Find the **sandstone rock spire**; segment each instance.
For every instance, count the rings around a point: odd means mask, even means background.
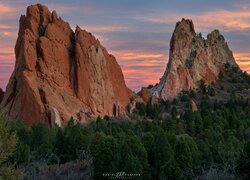
[[[176,97],[178,93],[184,90],[194,89],[198,87],[201,80],[202,80],[207,84],[209,84],[216,81],[220,72],[224,66],[227,62],[236,66],[237,66],[231,50],[229,48],[227,43],[223,37],[218,30],[214,30],[214,31],[207,35],[207,39],[204,39],[201,35],[195,32],[193,22],[190,20],[183,19],[179,22],[177,22],[174,32],[172,36],[170,44],[169,59],[167,67],[163,76],[159,84],[151,89],[152,93],[157,96],[164,99],[172,99]]]
[[[7,86],[6,93],[0,106],[3,113],[7,115],[10,120],[20,120],[29,126],[35,123],[44,122],[51,124],[64,124],[72,117],[81,122],[86,122],[97,117],[106,115],[113,116],[125,115],[129,106],[131,97],[136,96],[125,84],[124,78],[120,67],[116,61],[115,57],[109,54],[96,38],[86,31],[76,27],[75,32],[71,29],[69,24],[61,19],[54,10],[52,14],[47,7],[39,4],[27,7],[26,15],[21,16],[20,21],[18,37],[15,48],[16,60],[14,71]]]

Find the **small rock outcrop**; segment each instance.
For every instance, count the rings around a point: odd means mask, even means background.
[[[167,67],[163,76],[160,81],[158,85],[150,89],[151,92],[158,97],[165,99],[172,99],[176,97],[180,92],[199,87],[200,82],[203,81],[207,84],[211,84],[211,83],[216,81],[220,72],[224,67],[224,64],[228,62],[233,65],[237,66],[231,50],[229,49],[228,45],[223,37],[218,30],[214,30],[214,31],[207,35],[207,39],[204,39],[201,35],[195,32],[193,22],[190,20],[181,19],[183,20],[177,23],[173,34],[171,39],[170,46],[169,59]]]
[[[4,95],[4,91],[0,88],[0,104],[3,99]]]
[[[149,101],[153,104],[157,104],[158,102],[158,98],[151,93],[150,90],[144,87],[142,87],[140,91],[139,90],[138,94],[142,99],[145,103],[149,102]]]
[[[0,107],[4,114],[11,120],[20,120],[29,126],[35,123],[42,122],[48,123],[52,125],[56,124],[61,126],[69,121],[70,117],[84,123],[99,116],[103,117],[104,115],[113,116],[125,115],[129,111],[131,97],[137,96],[131,90],[127,88],[122,71],[115,58],[110,54],[106,50],[95,37],[88,32],[77,27],[75,31],[72,30],[69,24],[60,18],[55,11],[51,13],[47,7],[39,4],[27,7],[26,15],[21,16],[20,21],[18,37],[15,48],[16,59],[15,68],[7,86],[6,92],[2,101]]]
[[[197,111],[198,109],[196,104],[192,99],[190,102],[190,107],[193,112]]]

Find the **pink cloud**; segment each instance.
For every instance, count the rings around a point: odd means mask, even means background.
[[[187,18],[192,19],[195,23],[196,27],[201,31],[210,31],[215,28],[225,31],[243,30],[250,29],[250,13],[249,8],[243,7],[245,8],[241,7],[238,9],[232,10],[218,9],[206,12],[201,13],[196,15],[189,13],[178,13],[171,11],[173,12],[165,12],[161,13],[157,12],[157,14],[153,14],[146,16],[137,16],[133,19],[140,20],[155,23],[174,23],[178,21],[183,18]]]

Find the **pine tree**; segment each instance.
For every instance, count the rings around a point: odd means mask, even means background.
[[[23,175],[23,173],[22,169],[19,169],[15,168],[15,166],[9,162],[9,160],[14,154],[16,149],[17,139],[17,138],[14,132],[12,132],[9,124],[3,115],[0,115],[0,179],[21,179]]]

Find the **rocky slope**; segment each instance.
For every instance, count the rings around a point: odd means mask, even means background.
[[[110,55],[97,39],[88,32],[77,27],[74,33],[69,24],[58,17],[55,11],[51,13],[46,6],[38,4],[27,7],[26,15],[21,15],[18,37],[15,48],[16,60],[15,68],[7,87],[6,92],[0,107],[4,114],[8,116],[10,120],[20,120],[29,126],[38,122],[45,122],[52,125],[56,123],[61,126],[69,120],[71,116],[82,123],[99,116],[107,115],[112,116],[118,116],[126,114],[127,108],[132,106],[130,100],[136,95],[126,87],[123,75],[121,69],[114,56]]]
[[[201,81],[204,81],[207,85],[217,81],[220,72],[224,66],[227,62],[236,66],[237,66],[233,56],[232,52],[229,48],[223,36],[216,29],[208,35],[206,40],[201,35],[195,32],[193,22],[190,20],[181,19],[183,20],[177,23],[173,34],[171,39],[170,46],[169,59],[167,67],[165,72],[159,84],[151,89],[149,90],[156,96],[165,99],[172,99],[176,97],[181,91],[185,90],[194,89],[198,87]]]

